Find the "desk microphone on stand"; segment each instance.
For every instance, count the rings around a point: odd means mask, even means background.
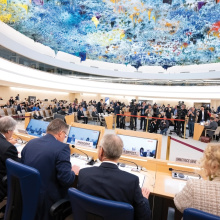
[[[92,165],[96,162],[92,159],[89,159],[88,153],[87,155],[84,151],[83,151],[78,148],[75,147],[75,145],[72,145],[72,148],[74,148],[81,152],[85,155],[86,155],[88,163],[87,161],[87,165]]]
[[[136,163],[132,161],[126,160],[120,158],[119,160],[125,161],[131,163],[132,163],[136,166],[136,170],[135,168],[133,169],[132,170],[132,171],[139,172],[140,172],[139,167]]]

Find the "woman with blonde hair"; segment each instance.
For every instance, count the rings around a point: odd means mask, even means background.
[[[207,178],[207,180],[192,179],[188,180],[186,185],[181,192],[175,195],[174,202],[178,210],[182,212],[187,208],[194,208],[215,215],[220,216],[220,144],[208,144],[204,152],[203,157],[199,162],[201,168]]]

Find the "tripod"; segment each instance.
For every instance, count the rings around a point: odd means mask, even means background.
[[[170,130],[170,133],[169,134],[175,133],[180,137],[182,138],[181,127],[181,121],[177,121],[176,130]],[[178,118],[175,119],[181,119],[181,115],[178,115]],[[174,122],[175,124],[175,121]]]

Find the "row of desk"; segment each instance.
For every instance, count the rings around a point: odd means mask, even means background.
[[[179,170],[187,172],[192,172],[199,171],[199,168],[197,166],[180,163],[169,161],[159,159],[149,158],[145,158],[136,156],[132,156],[122,155],[120,160],[119,158],[119,162],[126,163],[122,160],[125,160],[130,161],[135,163],[142,168],[141,174],[146,176],[144,184],[145,187],[148,187],[153,194],[169,198],[173,198],[175,194],[179,192],[183,187],[187,181],[181,180],[173,179],[171,175],[171,171],[169,169],[171,168],[175,170]],[[99,159],[98,158],[97,153],[97,149],[84,148],[80,147],[79,149],[83,151],[95,160]],[[14,136],[15,138],[19,137],[23,140],[28,141],[36,137],[24,134],[19,133],[15,133]],[[76,148],[70,147],[71,154],[83,154]],[[74,165],[74,160],[72,160],[72,164]]]
[[[143,132],[136,132],[143,137],[157,139],[158,143],[159,150],[157,152],[157,159],[135,156],[122,155],[118,162],[123,163],[132,164],[123,161],[125,160],[136,163],[140,167],[142,167],[142,169],[138,175],[145,175],[143,186],[149,188],[151,192],[151,195],[149,199],[151,207],[156,207],[153,209],[154,215],[154,219],[163,219],[163,216],[166,216],[168,208],[167,206],[174,207],[173,199],[176,193],[180,192],[185,185],[187,181],[172,178],[172,173],[169,169],[179,170],[184,173],[185,172],[200,172],[200,169],[195,165],[181,163],[164,160],[159,159],[160,157],[162,141],[162,136],[158,134],[154,134]],[[90,157],[91,157],[95,160],[98,160],[97,149],[88,148],[84,148],[80,147],[79,149],[86,153]],[[15,137],[19,137],[23,140],[28,141],[36,137],[24,134],[18,133],[14,133]],[[134,131],[120,129],[116,129],[114,133],[121,134],[120,132],[127,132],[125,133],[131,137]],[[70,145],[70,150],[71,154],[83,154],[76,148],[72,148]],[[77,165],[81,166],[82,163],[77,162],[78,159],[71,158],[72,165]],[[101,140],[105,128],[101,126],[92,125],[101,129],[100,131],[101,135],[100,138]],[[78,126],[83,127],[92,126],[78,123],[74,123]],[[29,118],[25,119],[25,128],[29,122],[26,122]],[[137,175],[137,173],[130,170],[129,172]],[[75,126],[70,120],[69,124]],[[68,117],[72,117],[71,115]],[[155,135],[154,137],[151,135]],[[155,206],[154,204],[158,204]]]

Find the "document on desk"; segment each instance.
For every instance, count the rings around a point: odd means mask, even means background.
[[[18,152],[18,157],[21,158],[21,151],[23,150],[24,146],[25,145],[17,144],[17,143],[13,145],[16,147],[16,148]]]
[[[119,169],[130,173],[137,176],[139,179],[139,186],[142,188],[144,184],[145,179],[145,175],[141,174],[138,172],[132,172],[130,166],[129,168],[127,167],[120,167],[119,165]]]
[[[186,181],[182,180],[168,179],[166,179],[165,182],[164,187],[165,185],[165,192],[167,193],[174,194],[174,195],[178,193],[183,189],[186,184]]]
[[[84,159],[79,159],[75,157],[70,157],[70,161],[73,167],[73,165],[75,165],[80,167],[80,169],[88,167],[91,167],[91,165],[87,165],[87,161],[83,160]]]

